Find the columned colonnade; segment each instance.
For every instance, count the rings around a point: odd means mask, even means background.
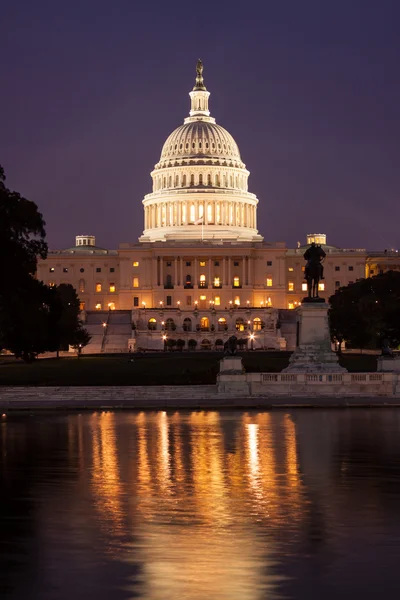
[[[256,216],[256,206],[247,202],[241,202],[229,200],[207,201],[185,200],[164,201],[155,202],[144,207],[145,217],[145,230],[162,227],[175,226],[186,226],[202,219],[204,225],[214,225],[246,227],[253,229],[257,229]]]
[[[240,260],[240,287],[253,285],[253,260],[251,256],[245,255],[239,258],[232,256],[219,257],[217,256],[196,256],[198,257],[187,256],[183,257],[179,256],[175,257],[153,256],[152,263],[153,280],[157,282],[157,287],[163,287],[165,283],[164,279],[165,273],[164,261],[172,262],[172,281],[172,286],[184,286],[185,282],[186,270],[194,274],[192,282],[193,288],[198,289],[199,279],[201,274],[206,275],[207,288],[212,289],[214,278],[219,277],[221,286],[232,288],[233,282],[233,262]],[[188,260],[192,263],[190,268],[185,265]],[[200,262],[205,262],[206,266],[200,267]],[[214,265],[215,261],[219,262],[219,266]]]

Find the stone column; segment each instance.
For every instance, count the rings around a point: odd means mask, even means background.
[[[194,260],[194,283],[198,288],[198,262],[196,257]]]
[[[222,265],[223,269],[222,272],[222,285],[225,286],[226,284],[226,266],[225,257],[223,257],[222,260]]]
[[[163,258],[161,255],[160,260],[160,284],[163,288],[164,285],[163,274]]]
[[[211,262],[212,264],[211,255],[208,259],[208,285],[210,286],[212,283],[212,279]]]
[[[178,260],[175,256],[174,261],[174,286],[178,285],[178,269],[177,260]]]
[[[152,260],[153,260],[153,279],[156,285],[159,286],[159,278],[158,267],[159,257],[155,257],[155,255]]]
[[[228,283],[229,287],[232,287],[231,272],[231,257],[229,257],[227,258],[228,262]]]
[[[178,203],[178,221],[178,225],[181,226],[182,224],[182,203],[180,200]]]
[[[246,283],[246,261],[247,257],[245,256],[243,256],[242,261],[242,285],[244,286]]]
[[[179,285],[183,285],[183,257],[180,257],[180,280]]]

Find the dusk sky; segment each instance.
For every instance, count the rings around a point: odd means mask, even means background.
[[[203,59],[205,84],[210,92],[210,114],[234,136],[250,174],[249,190],[259,196],[258,229],[267,241],[304,242],[307,231],[327,233],[329,243],[343,247],[392,248],[400,247],[400,4],[399,0],[203,0],[197,3],[180,0],[161,1],[109,0],[2,0],[1,11],[0,163],[5,169],[8,186],[37,203],[46,220],[47,237],[50,248],[72,247],[76,233],[93,233],[99,246],[115,248],[121,242],[135,242],[143,229],[142,197],[151,191],[151,171],[170,132],[180,125],[189,110],[189,92],[194,84],[197,57]]]

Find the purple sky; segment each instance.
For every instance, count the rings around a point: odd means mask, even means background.
[[[72,246],[76,233],[95,233],[98,245],[115,248],[120,242],[135,242],[143,228],[142,197],[151,190],[150,172],[169,133],[182,123],[189,110],[189,93],[194,83],[196,59],[202,57],[206,86],[211,91],[210,112],[237,140],[244,161],[251,172],[249,189],[259,197],[259,229],[267,241],[285,241],[292,246],[310,230],[327,233],[330,244],[375,249],[400,247],[400,35],[400,4],[399,0],[203,0],[197,4],[181,0],[70,0],[66,2],[46,0],[3,0],[1,11],[0,163],[5,167],[8,185],[36,202],[46,219],[49,247]]]

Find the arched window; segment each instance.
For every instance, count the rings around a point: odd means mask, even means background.
[[[175,187],[178,187],[179,182],[179,178],[177,174],[175,177]]]
[[[209,330],[209,321],[208,317],[202,317],[200,321],[200,327],[202,331],[206,331]]]
[[[203,339],[201,343],[201,347],[206,350],[211,348],[211,344],[210,340],[206,339]]]
[[[157,323],[155,318],[150,318],[148,322],[148,329],[153,331],[157,329]]]
[[[236,330],[239,331],[243,332],[245,329],[245,324],[243,319],[241,318],[237,318],[236,321]]]
[[[262,323],[260,318],[257,317],[253,319],[253,330],[256,331],[260,331],[261,329],[261,323]]]
[[[233,287],[238,288],[240,288],[240,278],[237,276],[236,275],[233,279]]]
[[[171,318],[167,318],[165,324],[165,329],[168,331],[174,331],[176,328],[176,326],[173,319]]]
[[[186,174],[184,174],[182,178],[182,187],[185,187],[186,185]]]
[[[207,177],[207,185],[210,186],[211,186],[211,174],[208,174]]]
[[[169,176],[169,188],[173,187],[172,186],[172,176]]]
[[[226,319],[223,317],[222,317],[218,319],[218,331],[225,331],[229,328],[227,326]]]
[[[205,274],[201,274],[200,276],[199,287],[201,288],[205,288],[206,286],[206,276]]]
[[[199,174],[199,185],[203,185],[203,175],[201,174]]]
[[[185,283],[184,287],[187,289],[191,289],[193,287],[192,283],[192,279],[190,274],[187,274],[185,279]]]
[[[216,186],[219,187],[220,185],[220,178],[219,174],[216,174]]]
[[[194,174],[191,174],[190,179],[190,185],[193,186],[194,186]]]
[[[184,319],[183,324],[183,330],[189,332],[193,331],[192,330],[192,323],[191,319],[187,317],[187,318]]]

